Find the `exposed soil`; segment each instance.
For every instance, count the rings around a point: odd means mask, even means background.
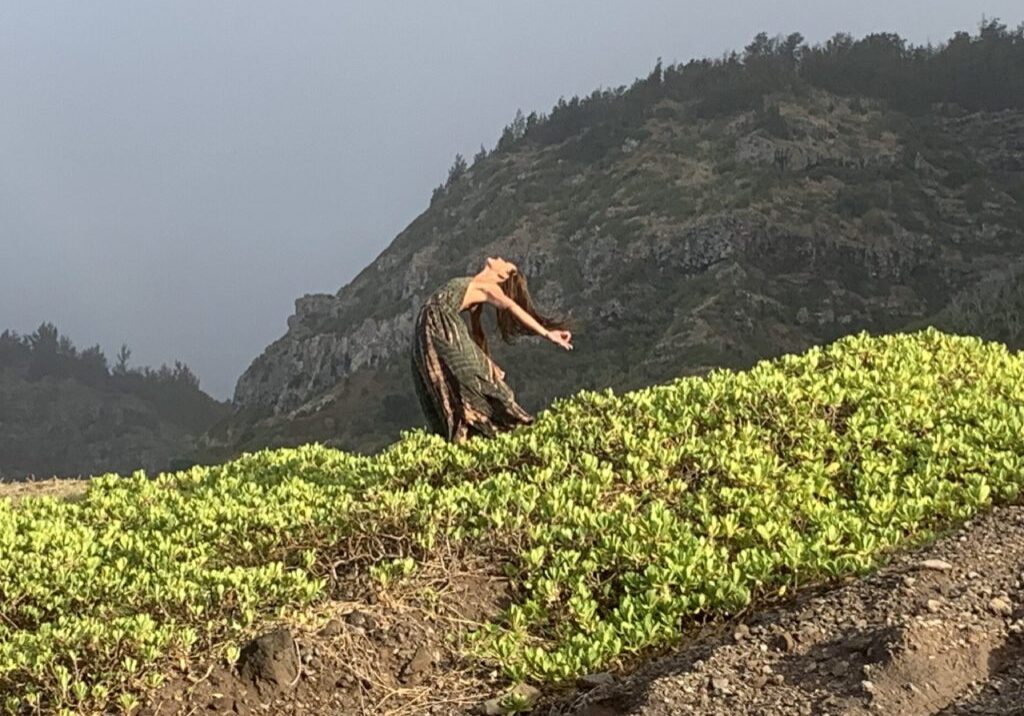
[[[1024,610],[1021,603],[1024,574],[1024,507],[999,508],[925,549],[899,557],[874,575],[832,589],[801,595],[795,603],[750,614],[743,619],[706,630],[672,656],[649,664],[634,674],[537,712],[556,716],[667,716],[671,714],[832,714],[966,715],[1024,714]]]
[[[47,496],[57,498],[71,499],[81,496],[85,491],[89,481],[85,479],[61,478],[51,478],[49,479],[31,479],[12,481],[0,481],[0,499],[7,498],[17,501],[25,497],[38,497]]]
[[[631,675],[598,674],[581,681],[578,689],[545,693],[533,713],[546,716],[634,716],[772,714],[886,714],[968,716],[1024,713],[1024,505],[996,509],[926,548],[898,557],[872,576],[804,592],[793,600],[699,629],[670,655],[649,661]],[[483,714],[485,701],[501,694],[504,686],[495,674],[478,673],[458,652],[467,627],[488,620],[508,598],[502,579],[465,568],[436,579],[433,602],[424,603],[422,582],[407,594],[331,604],[335,617],[318,630],[292,628],[296,665],[291,683],[254,683],[239,676],[239,670],[217,665],[205,674],[181,676],[164,687],[141,713],[147,716],[178,714]]]
[[[249,645],[233,669],[221,661],[176,676],[151,697],[139,716],[183,716],[187,714],[387,714],[391,716],[464,713],[500,687],[497,673],[480,673],[462,656],[466,632],[496,617],[508,602],[506,581],[480,566],[453,568],[434,565],[435,573],[423,575],[398,589],[359,601],[335,601],[314,620],[321,626],[306,628],[290,625],[269,629],[257,643]]]

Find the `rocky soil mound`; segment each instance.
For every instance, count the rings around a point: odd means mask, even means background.
[[[907,716],[1005,714],[1024,713],[1024,612],[1021,602],[1024,579],[1024,506],[997,509],[926,549],[900,557],[874,575],[836,588],[802,595],[796,602],[767,609],[701,635],[671,657],[652,663],[630,677],[548,710],[547,714],[659,716],[674,714],[899,714]]]
[[[900,556],[873,575],[830,586],[809,587],[792,599],[696,629],[677,650],[648,662],[630,674],[592,674],[573,688],[541,693],[532,713],[548,716],[666,716],[678,714],[890,714],[954,716],[1024,713],[1024,506],[997,508],[925,548]],[[439,585],[439,601],[430,609],[401,601],[335,603],[337,615],[324,626],[270,633],[244,650],[236,668],[212,667],[206,673],[169,683],[142,712],[147,716],[190,713],[227,714],[470,714],[501,713],[493,699],[504,691],[494,674],[475,673],[456,653],[462,627],[486,619],[505,599],[501,578],[464,575],[457,581]]]

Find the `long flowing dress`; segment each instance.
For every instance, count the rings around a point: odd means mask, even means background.
[[[412,354],[413,377],[421,406],[432,431],[456,443],[474,435],[492,436],[501,431],[532,423],[534,418],[517,403],[510,387],[494,374],[492,361],[473,340],[466,324],[459,314],[471,277],[457,277],[448,281],[424,302],[416,320]]]

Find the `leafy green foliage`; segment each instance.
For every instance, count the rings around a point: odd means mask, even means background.
[[[39,707],[70,714],[127,704],[158,681],[169,665],[223,643],[228,659],[238,651],[229,640],[253,623],[324,598],[324,567],[355,544],[372,545],[360,567],[383,586],[410,574],[439,545],[456,545],[501,559],[513,583],[514,600],[502,620],[478,631],[471,646],[478,657],[498,663],[509,678],[557,681],[612,663],[620,656],[676,640],[690,620],[735,612],[758,598],[785,593],[806,583],[868,570],[896,545],[919,540],[997,500],[1014,499],[1024,484],[1024,359],[998,344],[927,330],[916,334],[875,337],[861,334],[735,373],[724,370],[626,394],[587,392],[557,402],[532,428],[456,446],[417,430],[372,459],[312,445],[245,455],[230,463],[156,477],[97,477],[80,503],[42,499],[0,503],[0,689],[9,713]]]

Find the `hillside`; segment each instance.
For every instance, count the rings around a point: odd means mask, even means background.
[[[44,323],[36,332],[22,337],[6,330],[0,337],[0,480],[36,477],[96,475],[108,472],[129,473],[138,469],[155,472],[169,469],[192,453],[197,436],[230,412],[228,407],[200,390],[197,378],[182,364],[157,370],[128,368],[124,360],[112,371],[98,346],[79,351],[66,336],[61,336],[53,324]]]
[[[718,366],[737,368],[860,330],[883,332],[931,325],[1022,345],[1021,281],[1024,216],[1024,92],[1017,69],[1024,61],[1022,34],[990,22],[974,37],[961,32],[940,48],[913,48],[894,35],[838,36],[821,47],[807,47],[798,35],[772,40],[760,35],[744,52],[725,59],[656,69],[633,85],[561,102],[547,115],[518,116],[492,151],[482,151],[470,166],[459,157],[431,203],[375,261],[337,293],[300,297],[286,333],[265,350],[238,381],[234,398],[237,413],[204,436],[205,457],[221,460],[246,449],[320,441],[343,448],[373,451],[394,440],[401,429],[422,424],[409,375],[408,350],[413,317],[420,302],[449,276],[474,272],[488,254],[510,257],[526,271],[540,305],[573,319],[577,350],[569,357],[529,340],[496,351],[525,407],[535,410],[582,388],[629,389]]]
[[[737,372],[722,370],[624,394],[585,392],[557,403],[527,429],[455,446],[416,430],[375,458],[313,446],[248,454],[233,462],[156,477],[99,477],[75,500],[0,498],[0,702],[8,713],[90,714],[115,710],[156,714],[205,712],[363,714],[465,713],[519,683],[515,703],[558,697],[584,676],[593,687],[671,647],[693,645],[694,630],[774,605],[789,609],[791,597],[871,571],[898,553],[961,526],[995,504],[1016,502],[1024,485],[1024,358],[1003,345],[926,330],[912,335],[854,336]],[[993,649],[1005,637],[1014,604],[993,601],[1020,575],[1019,509],[1008,522],[1005,542],[975,541],[969,548],[991,547],[972,578],[962,563],[917,567],[977,580],[977,590],[946,590],[939,601],[926,574],[916,593],[935,617],[978,603],[989,611],[978,622]],[[793,649],[802,660],[814,638],[800,634]],[[899,640],[896,632],[872,636],[881,649]],[[906,698],[902,681],[878,685]],[[865,626],[885,619],[864,607]],[[790,629],[794,619],[780,616],[778,626]]]

